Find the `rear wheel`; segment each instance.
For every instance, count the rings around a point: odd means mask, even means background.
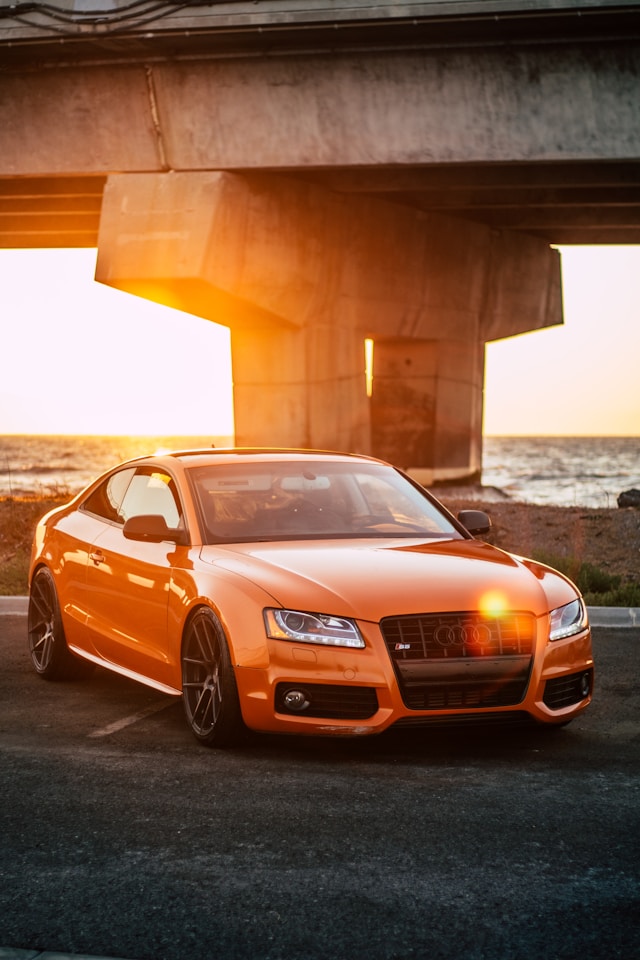
[[[29,648],[32,662],[37,672],[45,679],[54,680],[74,679],[89,674],[94,667],[70,652],[67,646],[62,623],[58,599],[53,577],[47,567],[42,567],[35,574],[31,584],[28,611],[28,628]]]
[[[196,612],[188,623],[184,634],[182,652],[182,680],[183,700],[186,717],[194,735],[204,745],[212,747],[226,747],[238,742],[244,730],[235,678],[223,629],[219,621],[209,609],[202,608]]]

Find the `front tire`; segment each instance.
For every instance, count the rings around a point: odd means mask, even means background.
[[[91,664],[84,661],[70,652],[67,646],[56,589],[52,574],[46,567],[41,567],[35,574],[31,583],[28,610],[28,635],[30,656],[36,672],[46,680],[61,680],[74,679],[87,675],[93,668]]]
[[[244,731],[235,677],[223,628],[219,621],[209,609],[203,607],[196,612],[187,624],[182,644],[182,679],[183,701],[187,721],[196,739],[208,747],[228,747],[238,742]]]

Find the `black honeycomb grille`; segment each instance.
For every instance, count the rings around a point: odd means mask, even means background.
[[[532,653],[535,637],[535,618],[529,613],[520,613],[499,617],[492,617],[473,612],[457,614],[436,614],[387,618],[381,622],[382,631],[390,654],[394,660],[438,660],[475,657],[521,655]]]

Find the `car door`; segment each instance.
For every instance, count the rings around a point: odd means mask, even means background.
[[[92,599],[87,587],[87,572],[92,545],[99,536],[116,525],[123,526],[118,509],[135,470],[130,467],[114,472],[93,489],[77,509],[66,514],[56,525],[56,548],[53,560],[56,570],[56,581],[67,643],[73,648],[95,655],[96,651],[87,625]]]
[[[121,523],[105,528],[92,544],[87,566],[88,628],[91,632],[94,647],[100,656],[126,670],[161,683],[175,683],[175,673],[170,655],[167,633],[168,604],[176,546],[173,542],[154,543],[127,539],[124,535],[123,525],[130,517],[151,514],[163,516],[170,528],[179,528],[183,523],[183,513],[174,480],[165,473],[147,467],[136,469],[119,508]]]

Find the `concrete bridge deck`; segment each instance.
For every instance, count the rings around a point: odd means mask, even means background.
[[[115,0],[105,10],[64,0],[51,5],[0,0],[0,246],[95,246],[105,177],[110,173],[206,169],[287,171],[334,191],[382,198],[425,211],[442,212],[489,226],[534,234],[552,243],[638,243],[640,233],[640,3],[629,0],[426,0],[410,3],[267,0],[178,5]],[[173,133],[168,127],[169,114],[184,117]],[[216,137],[197,136],[214,123]],[[295,115],[293,135],[286,120]]]

